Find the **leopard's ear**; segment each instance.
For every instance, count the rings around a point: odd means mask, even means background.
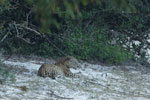
[[[68,57],[65,57],[65,61],[69,60],[73,57],[70,56],[66,56]]]
[[[73,56],[67,56],[66,59],[69,59],[67,60],[74,58]]]
[[[64,63],[66,61],[70,60],[72,58],[70,56],[66,56],[68,57],[61,58],[59,62],[57,63]]]

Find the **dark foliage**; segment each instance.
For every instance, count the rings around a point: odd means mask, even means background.
[[[32,53],[39,55],[50,56],[59,56],[72,55],[77,57],[81,59],[95,59],[107,63],[119,63],[136,55],[142,58],[146,59],[146,51],[150,46],[148,39],[150,38],[149,32],[150,22],[150,14],[149,16],[150,8],[150,2],[147,0],[127,0],[127,5],[124,5],[120,2],[126,2],[126,0],[117,0],[115,3],[113,1],[111,7],[109,2],[97,2],[84,4],[83,2],[77,2],[73,3],[71,2],[67,5],[62,5],[57,2],[53,2],[60,6],[57,7],[62,9],[61,10],[51,6],[49,11],[44,1],[40,2],[30,2],[35,0],[27,0],[28,2],[23,0],[2,0],[7,2],[7,4],[1,4],[0,9],[0,44],[1,50],[3,50],[7,53],[14,53],[28,55]],[[71,4],[74,7],[78,6],[78,10],[73,8],[69,8]],[[66,10],[68,12],[63,12],[62,10]],[[117,9],[121,7],[123,9]],[[136,13],[134,12],[136,7]],[[61,13],[55,13],[59,11]],[[41,5],[39,8],[39,3]]]

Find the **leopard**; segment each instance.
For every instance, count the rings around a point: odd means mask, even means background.
[[[49,77],[53,79],[55,79],[58,75],[62,76],[71,77],[80,77],[77,75],[73,74],[70,70],[70,68],[76,69],[80,67],[81,67],[79,62],[75,57],[71,56],[66,56],[68,57],[61,58],[60,60],[53,64],[42,64],[38,71],[38,76],[45,77]]]

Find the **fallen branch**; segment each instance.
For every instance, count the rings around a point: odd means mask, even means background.
[[[11,58],[12,54],[11,54],[2,60],[0,60],[1,64],[2,63],[10,58]]]
[[[51,96],[54,96],[59,99],[67,99],[72,100],[74,98],[68,98],[56,95],[54,92],[54,91],[51,90],[51,93],[47,93]]]

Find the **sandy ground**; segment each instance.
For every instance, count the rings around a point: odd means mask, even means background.
[[[76,69],[72,69],[70,70],[74,73],[78,73],[81,77],[79,78],[75,78],[59,77],[54,80],[50,78],[44,78],[37,76],[37,72],[41,64],[46,62],[50,63],[54,63],[55,61],[56,60],[49,59],[45,60],[41,59],[32,59],[20,57],[12,57],[3,62],[7,65],[7,69],[9,69],[13,74],[14,72],[15,79],[12,83],[12,81],[8,81],[4,84],[0,84],[0,100],[150,100],[150,73],[149,69],[141,66],[136,67],[138,66],[136,64],[131,66],[103,66],[96,64],[92,64],[85,62],[81,63],[81,68],[74,70]]]

